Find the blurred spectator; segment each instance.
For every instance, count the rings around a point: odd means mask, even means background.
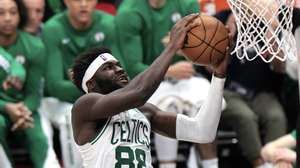
[[[286,111],[289,126],[289,130],[295,129],[296,125],[296,121],[297,117],[300,113],[300,104],[298,90],[299,90],[298,81],[298,70],[299,64],[297,61],[293,61],[287,60],[286,63],[286,71],[287,75],[285,75],[284,83],[282,89],[282,101]],[[298,19],[300,16],[300,10],[299,8],[295,8],[294,7],[292,20],[293,24],[293,34],[295,35],[296,41],[298,57],[300,54],[300,20]]]
[[[35,168],[50,167],[59,167],[55,154],[52,148],[49,148],[47,139],[44,133],[44,129],[43,125],[44,123],[37,110],[39,106],[41,97],[41,89],[42,68],[44,56],[44,46],[40,40],[20,30],[26,25],[26,10],[21,0],[0,0],[0,45],[9,53],[14,57],[14,59],[24,66],[27,74],[22,87],[17,87],[18,91],[13,94],[13,96],[6,96],[5,93],[0,95],[1,105],[0,134],[1,144],[6,151],[7,147],[6,134],[14,130],[18,130],[15,135],[19,138],[16,140],[25,145],[29,153],[34,166]],[[8,83],[17,82],[12,79],[12,81]],[[10,156],[9,151],[5,152]],[[3,89],[5,89],[5,85],[3,85]]]
[[[262,147],[262,144],[269,142],[285,134],[286,130],[286,121],[283,108],[278,99],[278,92],[280,89],[283,74],[276,72],[282,72],[282,63],[278,63],[278,61],[274,61],[270,64],[264,62],[259,58],[252,61],[242,60],[233,55],[229,68],[225,89],[224,96],[227,103],[227,109],[222,114],[220,125],[221,129],[231,128],[236,132],[243,155],[252,163],[253,167],[265,168],[269,166],[260,156],[260,151]],[[223,11],[215,16],[232,27],[235,25],[232,19],[227,20],[231,15],[228,11]],[[255,51],[250,51],[249,49],[248,54],[255,55]],[[236,28],[231,28],[231,31],[236,31]]]
[[[295,35],[297,48],[298,60],[299,61],[291,61],[287,60],[286,63],[286,71],[287,75],[285,77],[284,83],[282,91],[282,100],[285,108],[287,112],[287,115],[290,129],[296,127],[297,129],[297,144],[300,142],[298,133],[300,129],[300,108],[299,97],[300,93],[299,88],[299,80],[300,72],[299,74],[300,68],[299,64],[300,62],[300,22],[298,18],[300,17],[300,10],[299,8],[295,8],[294,7],[292,20],[293,24],[293,34]],[[300,159],[297,159],[297,163],[296,167],[300,167]],[[299,145],[297,145],[297,155],[299,155],[300,154]],[[298,121],[295,120],[298,118]],[[298,122],[298,124],[295,123]]]
[[[70,118],[72,103],[83,93],[71,82],[69,69],[77,55],[89,48],[100,46],[104,46],[110,48],[115,56],[119,57],[120,55],[116,45],[114,20],[113,16],[94,9],[98,0],[64,0],[67,10],[54,16],[46,22],[42,30],[42,37],[46,47],[46,60],[47,64],[46,69],[46,79],[47,91],[50,97],[46,98],[40,110],[48,114],[48,117],[60,131],[60,138],[64,163],[64,167],[70,168],[81,167],[82,165],[80,156],[76,149],[71,127]],[[117,59],[122,63],[122,58]]]
[[[24,4],[27,9],[28,15],[28,21],[23,30],[37,37],[39,37],[41,34],[43,24],[42,21],[44,16],[45,8],[45,0],[23,0]],[[49,147],[53,148],[53,129],[50,121],[48,118],[49,114],[46,113],[50,111],[42,111],[44,108],[45,101],[47,102],[48,99],[41,98],[41,104],[38,110],[41,116],[44,120],[44,124],[43,126],[49,143]],[[43,67],[43,79],[42,77],[43,83],[43,89],[45,90],[44,82],[45,80],[45,61],[44,61],[42,66],[40,67]],[[43,96],[47,96],[47,95],[46,91],[45,93],[44,91]]]
[[[300,17],[300,9],[298,8],[294,8],[293,12],[293,16],[292,20],[293,24],[293,32],[295,36],[296,40],[298,59],[298,61],[294,62],[290,61],[286,61],[286,70],[287,74],[284,87],[283,88],[283,101],[288,113],[288,118],[290,122],[290,127],[292,127],[296,125],[297,137],[297,144],[299,144],[300,142],[300,137],[298,133],[300,130],[300,107],[299,98],[300,92],[299,88],[300,70],[300,22],[298,18]],[[300,160],[298,156],[297,158],[297,162],[296,167],[300,167]],[[297,154],[299,157],[300,153],[299,145],[297,145]],[[295,120],[298,119],[298,121]]]
[[[0,98],[1,96],[0,103],[0,109],[4,109],[5,103],[2,97],[12,98],[20,96],[21,95],[16,94],[18,91],[22,89],[24,81],[26,77],[26,72],[23,66],[19,63],[8,53],[1,47],[0,48],[0,84],[1,82],[0,91]],[[12,167],[5,153],[8,149],[8,148],[7,144],[1,142],[3,141],[1,139],[0,158],[0,162],[3,167],[8,168]],[[28,121],[24,123],[24,128],[32,126],[33,123],[30,121]],[[18,120],[25,118],[26,114],[26,112],[24,112],[19,118]],[[1,121],[2,123],[4,118],[3,118],[2,114],[4,110],[1,110],[2,111],[0,115]],[[6,137],[2,135],[6,133],[2,133],[1,131],[1,137]],[[5,151],[4,151],[3,146],[5,149]]]
[[[127,56],[124,60],[126,69],[130,76],[133,77],[145,70],[163,50],[165,41],[172,26],[182,17],[191,13],[199,12],[198,4],[196,0],[124,0],[120,6],[116,18],[117,28],[121,53]],[[164,110],[169,110],[191,114],[195,108],[196,105],[200,105],[205,98],[208,90],[209,81],[201,77],[197,76],[192,63],[187,61],[181,56],[177,56],[173,63],[170,67],[165,77],[165,81],[163,81],[158,89],[149,101]],[[178,142],[179,141],[155,134],[155,141],[156,151],[159,162],[160,168],[172,168],[176,167]],[[218,161],[215,155],[211,159],[209,151],[204,151],[202,156],[204,168],[218,166]],[[185,105],[180,105],[180,102],[184,102]],[[202,145],[202,147],[207,145]]]
[[[25,31],[32,34],[33,35],[37,35],[41,33],[42,19],[43,21],[45,6],[45,0],[23,0],[25,7],[27,8],[28,18],[27,24],[25,25],[24,30]]]
[[[294,131],[289,134],[285,135],[275,140],[270,142],[263,147],[261,151],[261,155],[264,160],[271,163],[277,168],[292,168],[296,161],[296,152],[293,150],[296,146],[296,130],[292,130]]]

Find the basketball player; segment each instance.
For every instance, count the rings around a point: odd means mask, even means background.
[[[131,78],[144,71],[159,55],[165,47],[162,41],[168,34],[174,24],[182,17],[194,12],[199,12],[199,6],[196,0],[124,0],[119,7],[116,18],[117,30],[122,57],[124,58],[125,68]],[[187,61],[184,57],[176,55],[166,74],[165,79],[157,90],[149,100],[149,102],[166,111],[174,106],[178,107],[178,113],[182,113],[181,107],[176,103],[178,98],[186,103],[191,105],[189,109],[183,110],[189,114],[193,113],[196,105],[198,105],[206,99],[207,91],[210,84],[208,80],[197,74],[192,63]],[[155,133],[154,139],[158,161],[161,168],[176,168],[178,141]],[[200,152],[207,156],[201,155],[201,162],[204,168],[218,168],[218,159],[210,155],[207,147],[204,152]],[[196,147],[203,151],[203,145],[197,144]]]
[[[118,168],[123,166],[127,166],[131,168],[138,167],[142,167],[151,168],[150,141],[150,133],[151,129],[156,132],[173,138],[200,143],[207,143],[214,140],[221,112],[223,88],[229,54],[218,64],[213,66],[214,70],[214,75],[212,80],[208,97],[201,107],[200,111],[192,118],[186,116],[181,114],[163,112],[153,105],[146,103],[162,81],[171,63],[176,52],[182,48],[186,32],[198,24],[197,22],[187,25],[199,14],[193,14],[183,18],[173,26],[170,37],[170,41],[165,49],[157,59],[142,73],[136,76],[130,83],[126,74],[116,59],[112,56],[108,50],[101,48],[90,50],[78,57],[72,69],[73,75],[73,81],[77,87],[86,93],[75,102],[72,111],[72,122],[74,137],[84,161],[84,167],[90,168],[95,167],[113,167]]]

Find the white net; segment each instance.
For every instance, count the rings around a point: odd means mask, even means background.
[[[253,60],[257,57],[261,57],[263,61],[267,62],[271,62],[275,58],[284,61],[287,57],[291,60],[296,60],[296,44],[295,39],[292,33],[292,16],[293,10],[294,0],[228,0],[230,6],[235,17],[237,24],[238,34],[236,46],[233,52],[241,59]],[[255,56],[246,54],[248,50],[254,50],[258,53]]]

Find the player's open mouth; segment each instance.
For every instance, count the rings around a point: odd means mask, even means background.
[[[121,75],[118,77],[119,82],[120,81],[123,82],[127,82],[128,80],[125,74]]]

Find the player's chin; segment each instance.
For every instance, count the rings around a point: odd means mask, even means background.
[[[85,15],[79,15],[78,17],[78,21],[83,24],[85,24],[89,23],[91,19],[89,15],[87,14],[83,14]]]
[[[119,81],[118,80],[118,85],[120,85],[122,87],[126,86],[129,82],[130,81],[124,79]]]
[[[9,36],[13,34],[16,30],[17,29],[11,28],[5,28],[7,29],[2,29],[1,34]]]

